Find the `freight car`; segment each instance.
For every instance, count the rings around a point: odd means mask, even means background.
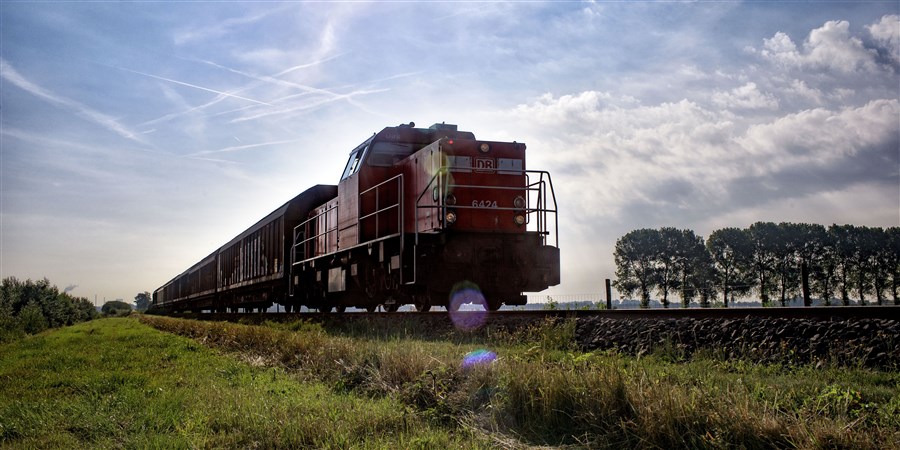
[[[453,310],[463,303],[481,303],[488,310],[527,302],[523,292],[537,292],[560,283],[557,208],[550,173],[526,169],[524,143],[476,140],[474,134],[443,123],[420,129],[411,123],[383,129],[352,150],[338,185],[318,185],[303,192],[206,257],[156,290],[152,296],[155,309],[166,311],[263,311],[278,302],[289,312],[303,306],[321,311],[344,310],[349,307],[395,311],[403,304],[412,304],[424,312],[437,305]]]

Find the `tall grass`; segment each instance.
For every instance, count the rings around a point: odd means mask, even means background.
[[[423,340],[402,323],[395,334],[378,327],[369,338],[358,328],[347,334],[306,323],[257,326],[192,321],[148,316],[142,320],[162,330],[178,333],[236,354],[297,373],[308,380],[323,382],[337,392],[355,392],[371,397],[392,397],[413,408],[433,424],[455,425],[494,437],[504,445],[572,445],[596,448],[729,448],[823,448],[827,447],[878,448],[900,447],[900,374],[859,369],[765,366],[736,361],[705,359],[677,362],[665,354],[636,358],[609,353],[580,353],[573,348],[574,322],[565,320],[540,323],[518,330],[486,330],[478,333],[458,332],[437,340],[429,330]],[[478,348],[490,348],[498,356],[492,362],[473,367],[462,364],[463,355]]]

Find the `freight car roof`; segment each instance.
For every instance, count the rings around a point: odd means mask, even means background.
[[[217,249],[210,254],[191,266],[186,270],[165,283],[154,292],[158,291],[183,276],[190,273],[209,260],[214,257],[222,250],[230,246],[256,231],[263,226],[278,217],[285,216],[299,220],[306,217],[307,213],[314,207],[336,196],[337,194],[337,186],[331,185],[317,185],[308,189],[287,202],[243,232],[223,246]]]
[[[218,249],[221,250],[230,246],[256,231],[276,218],[282,216],[286,217],[285,224],[291,220],[297,220],[304,219],[311,209],[337,196],[337,186],[333,185],[317,185],[308,189],[287,202],[224,245]]]

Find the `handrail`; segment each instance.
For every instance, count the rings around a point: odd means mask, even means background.
[[[335,205],[327,208],[315,216],[310,218],[298,225],[294,227],[294,233],[292,249],[292,266],[310,259],[309,256],[310,252],[308,247],[310,242],[324,236],[326,241],[324,243],[326,250],[330,245],[329,233],[336,232],[338,227],[336,219],[333,227],[329,227],[328,213],[333,210],[337,210],[339,205]],[[324,216],[323,230],[312,236],[308,236],[303,240],[298,243],[298,238],[299,234],[303,233],[310,222],[317,220]],[[299,261],[295,261],[296,249],[303,245],[303,252],[305,259]]]
[[[398,220],[398,230],[402,235],[403,225],[403,216],[402,212],[403,202],[403,174],[399,174],[367,189],[359,194],[359,200],[357,203],[358,210],[357,215],[357,236],[361,236],[360,225],[364,220],[375,217],[375,226],[376,230],[374,239],[380,238],[380,217],[383,213],[393,209],[399,209]],[[394,203],[382,208],[380,205],[381,197],[380,193],[382,187],[396,180],[397,184],[397,201]],[[373,191],[375,195],[375,211],[364,215],[362,209],[363,197]]]
[[[544,245],[548,245],[548,239],[551,234],[549,229],[550,223],[548,215],[553,214],[553,234],[552,245],[559,246],[558,229],[558,206],[550,174],[546,171],[536,170],[503,170],[507,173],[516,173],[525,175],[526,179],[525,186],[501,186],[441,183],[448,177],[444,176],[449,172],[449,167],[443,165],[434,175],[416,199],[416,209],[434,209],[440,212],[439,216],[440,227],[443,228],[443,218],[448,207],[444,202],[447,192],[454,188],[492,190],[514,190],[526,192],[526,208],[504,207],[495,207],[490,209],[505,211],[523,211],[526,218],[526,226],[531,223],[531,215],[535,214],[537,231],[542,235]],[[435,188],[439,189],[437,203],[433,205],[421,205],[422,198]],[[453,209],[484,209],[480,207],[457,204],[452,206]],[[418,236],[420,229],[418,215],[415,221],[416,243],[418,243]],[[531,173],[538,175],[537,180],[533,182],[529,181]],[[532,200],[532,194],[534,194],[534,207]]]
[[[359,193],[357,204],[357,243],[362,244],[362,237],[361,224],[365,220],[374,218],[375,224],[375,235],[365,242],[371,242],[386,237],[381,235],[381,217],[387,212],[393,210],[398,209],[396,233],[392,234],[400,236],[399,242],[400,248],[399,252],[400,264],[400,283],[404,283],[403,276],[403,258],[405,247],[404,206],[405,197],[404,186],[404,176],[402,173],[379,183]],[[383,207],[381,205],[382,189],[396,181],[397,193],[397,197],[395,202]],[[364,196],[368,195],[374,191],[375,201],[374,211],[363,215],[362,207]]]

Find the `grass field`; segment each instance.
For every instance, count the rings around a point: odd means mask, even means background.
[[[607,353],[582,353],[571,347],[572,323],[564,321],[540,324],[517,332],[487,330],[436,335],[412,323],[328,329],[306,322],[255,325],[215,323],[146,316],[140,319],[103,319],[0,346],[0,444],[7,447],[60,448],[78,447],[377,448],[515,447],[540,445],[602,448],[900,448],[900,373],[841,367],[772,366],[700,356],[686,361],[665,350],[640,358]]]
[[[460,428],[443,428],[427,422],[401,403],[389,397],[373,398],[334,390],[320,383],[299,381],[280,368],[259,366],[225,355],[185,338],[162,333],[132,318],[97,320],[45,333],[0,347],[0,446],[7,448],[412,448],[487,447],[490,442]]]

